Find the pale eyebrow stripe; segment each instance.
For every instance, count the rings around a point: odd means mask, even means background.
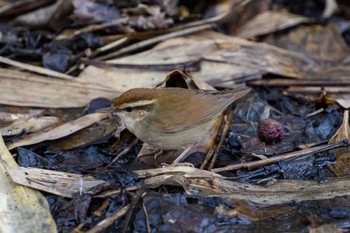
[[[129,107],[133,107],[146,106],[154,103],[158,100],[152,99],[154,100],[141,100],[136,102],[130,103],[126,103],[120,106],[122,108]]]

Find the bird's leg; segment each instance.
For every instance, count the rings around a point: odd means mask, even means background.
[[[189,155],[188,152],[194,147],[195,143],[191,143],[193,144],[188,145],[182,153],[170,164],[170,167],[173,167],[177,165]]]
[[[162,150],[160,149],[155,148],[146,143],[143,143],[142,147],[138,155],[138,158],[151,156],[155,156],[154,159],[162,153]]]
[[[158,157],[163,154],[163,150],[161,149],[157,149],[156,151],[155,149],[154,160],[157,160]]]

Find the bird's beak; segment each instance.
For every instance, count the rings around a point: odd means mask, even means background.
[[[117,115],[118,112],[120,112],[120,109],[114,108],[111,106],[112,107],[103,108],[96,111],[98,113],[112,113],[113,115]]]
[[[111,113],[115,111],[116,110],[112,107],[108,107],[106,108],[102,108],[97,110],[96,113]]]

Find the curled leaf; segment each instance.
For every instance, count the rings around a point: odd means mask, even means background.
[[[349,174],[350,174],[350,169],[349,165],[350,163],[350,159],[349,148],[340,148],[335,150],[336,157],[337,157],[335,165],[331,165],[330,168],[336,176],[345,176]],[[349,110],[345,110],[344,112],[344,116],[342,124],[333,137],[329,140],[329,144],[330,144],[338,142],[345,140],[349,140],[350,136],[349,117]]]

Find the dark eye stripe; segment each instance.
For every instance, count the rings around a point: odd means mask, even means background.
[[[130,112],[132,112],[134,108],[129,106],[130,107],[126,107],[125,110],[125,111]]]
[[[153,104],[146,104],[148,105],[134,106],[128,106],[122,109],[127,112],[131,112],[139,110],[142,110],[151,111],[153,107]]]

